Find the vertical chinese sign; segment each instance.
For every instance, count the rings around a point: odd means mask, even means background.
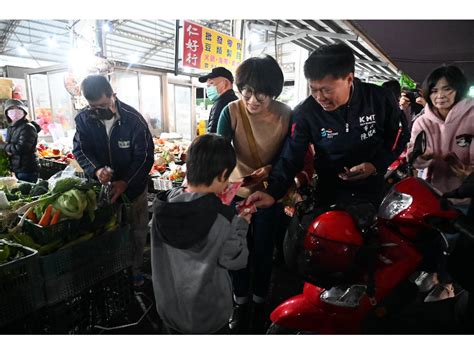
[[[242,60],[242,41],[235,38],[188,21],[184,21],[183,60],[183,66],[201,69],[211,69],[215,67],[222,66],[234,71]]]

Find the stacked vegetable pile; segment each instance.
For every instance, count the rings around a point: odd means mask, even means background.
[[[94,212],[97,206],[96,199],[96,194],[90,185],[84,185],[81,179],[73,177],[69,177],[57,181],[52,191],[43,196],[42,198],[28,205],[27,215],[25,216],[32,222],[38,224],[43,227],[56,224],[61,220],[68,219],[81,219],[86,210],[91,220],[94,220]]]
[[[0,211],[0,215],[13,217],[0,237],[13,241],[39,251],[40,255],[48,254],[61,248],[65,248],[91,238],[96,234],[116,228],[117,224],[117,218],[115,206],[107,206],[98,211],[96,198],[98,190],[98,186],[85,183],[82,179],[75,177],[66,177],[58,179],[50,191],[47,187],[49,182],[43,181],[35,185],[31,184],[21,184],[17,187],[9,190],[5,188],[11,198],[13,195],[15,199],[7,210]],[[98,223],[93,223],[98,212],[100,217]],[[36,191],[43,194],[36,197],[31,195]],[[18,216],[23,216],[18,224]],[[13,221],[17,227],[11,228]]]
[[[0,265],[14,260],[19,259],[25,256],[24,251],[19,248],[15,246],[0,239]]]

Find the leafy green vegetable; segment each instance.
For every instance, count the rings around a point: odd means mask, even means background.
[[[57,181],[52,191],[54,193],[62,193],[80,186],[83,184],[83,180],[77,177],[70,176],[72,177],[69,177],[63,178]]]
[[[31,193],[30,191],[31,196],[37,196],[42,195],[48,193],[48,189],[42,186],[36,185],[33,189],[32,187]]]
[[[46,180],[40,180],[40,182],[39,180],[35,186],[41,186],[47,189],[48,189],[48,181]]]
[[[9,176],[10,174],[8,157],[5,151],[6,150],[0,150],[0,176]]]
[[[93,221],[94,221],[95,217],[95,211],[97,207],[96,194],[94,190],[93,189],[89,189],[86,193],[87,203],[87,208],[86,208],[89,215],[90,220]]]
[[[78,219],[82,218],[84,210],[86,209],[88,203],[86,193],[83,192],[76,189],[71,190],[67,191],[60,195],[53,204],[53,207],[60,210],[62,215],[68,218],[73,219]]]
[[[18,186],[18,190],[20,191],[22,195],[29,195],[33,187],[33,185],[29,183],[23,183]],[[13,194],[13,189],[12,192]]]

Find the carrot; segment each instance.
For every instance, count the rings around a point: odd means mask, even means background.
[[[54,214],[51,220],[51,221],[50,225],[54,225],[54,224],[58,223],[58,222],[60,215],[60,211],[61,210],[57,209]]]
[[[38,220],[32,208],[28,211],[28,212],[26,217],[34,223],[37,223],[38,221]]]
[[[39,225],[44,226],[45,226],[49,225],[51,217],[53,207],[50,203],[46,209],[44,213],[39,222]]]

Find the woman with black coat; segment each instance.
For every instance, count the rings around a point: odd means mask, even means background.
[[[39,175],[39,165],[36,153],[36,149],[38,133],[41,129],[36,123],[27,121],[27,107],[19,100],[8,100],[5,104],[5,115],[9,123],[7,133],[6,142],[0,144],[0,149],[4,149],[8,156],[10,169],[20,181],[36,182]]]

